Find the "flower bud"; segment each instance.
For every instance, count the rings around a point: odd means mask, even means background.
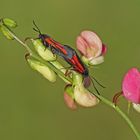
[[[77,109],[77,106],[74,99],[73,88],[72,86],[67,86],[65,89],[64,96],[64,100],[67,106],[71,109]]]
[[[74,91],[74,97],[76,102],[80,105],[84,107],[92,107],[98,104],[99,103],[99,99],[94,95],[87,90],[83,85],[82,83],[81,85],[79,85],[75,86]]]
[[[125,75],[122,83],[122,88],[123,94],[125,98],[133,103],[140,104],[140,72],[135,68],[130,69]]]
[[[45,60],[48,61],[52,61],[56,60],[56,55],[52,53],[49,49],[44,46],[40,40],[41,39],[35,39],[37,40],[31,39],[32,42],[35,48],[35,49],[40,56]]]
[[[5,37],[10,40],[13,40],[14,38],[9,30],[3,25],[1,25],[0,28]]]
[[[17,27],[17,23],[13,20],[8,18],[4,18],[2,19],[3,23],[4,24],[9,27],[13,28]]]
[[[47,79],[51,82],[55,82],[56,80],[56,73],[48,67],[45,65],[36,60],[30,58],[28,59],[27,60],[27,61],[31,67],[33,69],[37,71],[41,74]]]
[[[80,74],[74,71],[73,71],[72,75],[73,81],[73,85],[81,85],[83,82],[83,76]]]
[[[133,107],[136,111],[140,113],[140,104],[137,104],[133,103]]]

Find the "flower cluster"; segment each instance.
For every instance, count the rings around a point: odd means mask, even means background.
[[[2,18],[0,21],[0,29],[3,34],[7,39],[11,40],[15,40],[25,47],[28,53],[25,56],[27,62],[32,69],[35,70],[51,82],[55,82],[59,76],[66,84],[64,91],[64,100],[67,106],[71,109],[76,109],[79,105],[83,107],[92,107],[98,104],[100,100],[107,105],[111,107],[122,116],[122,117],[127,123],[130,127],[138,139],[140,140],[140,135],[135,127],[131,121],[123,111],[117,106],[115,106],[118,98],[120,94],[124,96],[129,102],[132,102],[133,106],[136,111],[140,112],[140,73],[137,68],[133,68],[128,71],[125,75],[122,82],[122,91],[114,96],[113,103],[106,98],[100,95],[95,85],[92,80],[96,81],[99,85],[103,86],[94,78],[90,77],[88,67],[94,65],[101,64],[104,60],[104,55],[106,54],[107,48],[102,42],[98,35],[94,32],[90,31],[82,31],[77,38],[76,43],[77,48],[81,55],[79,57],[75,50],[67,45],[63,45],[57,42],[45,34],[41,34],[39,29],[33,21],[33,23],[36,28],[33,29],[39,33],[38,39],[28,38],[32,43],[34,50],[29,47],[26,43],[22,41],[12,32],[12,28],[16,28],[17,24],[16,22],[10,19],[6,18]],[[60,56],[64,60],[70,64],[72,68],[68,69],[64,67],[62,63],[56,58]],[[94,88],[97,93],[90,92],[88,88],[91,79]]]
[[[84,63],[88,66],[92,65],[96,65],[102,63],[104,60],[104,56],[107,50],[107,47],[103,44],[101,40],[96,33],[95,33],[91,31],[82,31],[80,35],[77,37],[76,44],[77,48],[81,54],[82,56],[81,58]],[[78,77],[76,82],[76,78],[75,78],[76,84],[71,86],[66,87],[64,95],[64,99],[66,103],[69,108],[74,109],[76,108],[76,103],[84,107],[90,107],[94,106],[99,103],[99,99],[92,94],[84,87],[82,83],[82,78],[81,81]],[[76,73],[77,77],[79,76]]]
[[[66,60],[68,61],[72,61],[72,65],[76,65],[78,69],[74,70],[69,69],[68,71],[72,74],[70,74],[66,76],[67,70],[57,59],[57,58],[61,54],[55,53],[52,49],[54,48],[49,48],[50,46],[45,45],[42,41],[40,37],[40,39],[30,39],[33,45],[35,50],[37,53],[37,55],[30,50],[27,45],[22,43],[22,45],[24,45],[28,51],[28,55],[26,55],[26,59],[29,65],[33,69],[40,73],[43,76],[51,82],[55,82],[57,77],[57,75],[63,80],[66,82],[66,85],[64,93],[64,100],[66,104],[69,108],[74,109],[79,105],[83,106],[84,107],[91,107],[96,105],[99,103],[99,99],[85,87],[85,85],[84,81],[86,78],[81,74],[76,71],[78,70],[82,70],[78,63],[84,63],[81,65],[87,65],[87,70],[89,65],[93,65],[102,63],[104,61],[104,57],[103,57],[106,52],[106,47],[102,43],[101,39],[98,37],[96,33],[89,31],[83,31],[77,38],[77,48],[80,52],[82,56],[77,58],[82,59],[78,62],[76,62],[75,58],[70,57],[74,57],[73,50],[71,49],[67,50],[69,54],[68,56],[63,56],[65,58],[64,61],[67,57],[72,60]],[[14,35],[9,28],[14,28],[18,25],[14,21],[10,19],[5,18],[0,20],[0,28],[4,35],[9,39],[15,39],[19,41]],[[68,49],[65,45],[63,49]],[[44,36],[40,34],[41,38]],[[84,74],[86,75],[88,71],[89,70]],[[36,27],[35,23],[34,24]]]
[[[1,20],[0,18],[0,29],[2,32],[7,38],[8,39],[12,40],[14,39],[21,43],[27,50],[29,54],[28,54],[26,58],[28,63],[31,67],[33,69],[40,73],[42,75],[51,82],[55,82],[58,74],[61,79],[65,81],[66,83],[64,94],[64,100],[67,106],[72,109],[76,109],[78,104],[84,107],[91,107],[96,105],[99,103],[99,99],[85,87],[84,83],[84,79],[83,75],[74,70],[69,69],[69,70],[71,74],[66,76],[67,70],[57,59],[58,54],[53,53],[51,49],[47,49],[49,48],[49,46],[45,46],[41,39],[30,39],[33,45],[35,50],[37,53],[37,55],[31,51],[29,47],[18,39],[11,30],[8,29],[17,27],[17,23],[14,21],[10,19],[6,18],[2,18]],[[82,31],[76,40],[76,44],[77,48],[81,55],[80,59],[87,67],[88,69],[88,66],[96,65],[101,63],[104,62],[104,55],[105,55],[107,51],[107,47],[102,42],[100,38],[95,32],[89,31]],[[126,73],[122,82],[122,93],[125,98],[129,101],[133,103],[133,107],[139,112],[140,112],[140,73],[137,68],[132,68]],[[71,51],[70,54],[72,53]]]

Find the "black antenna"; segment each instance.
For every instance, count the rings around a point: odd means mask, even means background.
[[[98,81],[95,77],[91,76],[92,79],[99,85],[103,88],[107,88],[104,86],[99,82]]]
[[[100,94],[100,93],[94,84],[93,79],[90,78],[93,86],[96,91],[99,96]]]
[[[36,24],[34,20],[33,21],[33,25],[37,28],[34,28],[32,29],[40,34],[42,34],[40,30]]]

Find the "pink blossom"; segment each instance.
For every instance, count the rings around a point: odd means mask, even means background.
[[[102,43],[101,39],[99,38],[97,34],[91,31],[82,31],[80,35],[77,38],[76,42],[78,50],[82,53],[81,54],[85,56],[86,58],[91,59],[98,57],[105,54],[107,49],[106,50],[106,46],[103,44]]]
[[[139,104],[140,104],[140,72],[135,68],[130,69],[126,74],[125,74],[122,85],[123,94],[126,99],[134,103]]]

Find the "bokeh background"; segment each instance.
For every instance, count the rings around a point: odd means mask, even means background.
[[[14,41],[9,41],[0,33],[0,139],[3,140],[103,140],[101,139],[108,140],[136,140],[136,138],[130,129],[121,117],[113,110],[101,102],[97,107],[88,109],[84,108],[80,108],[76,111],[69,110],[65,105],[63,100],[64,84],[59,78],[55,84],[50,83],[38,74],[29,68],[24,58],[25,51],[20,44]],[[92,71],[98,80],[108,88],[104,89],[99,89],[102,94],[112,100],[113,94],[121,90],[121,81],[124,74],[129,68],[134,67],[140,68],[140,20],[139,16],[140,12],[140,0],[82,0],[23,0],[14,0],[8,1],[4,0],[0,0],[0,17],[8,17],[17,21],[19,26],[15,31],[19,37],[23,38],[31,36],[35,37],[38,35],[32,29],[32,20],[35,20],[43,33],[47,33],[59,41],[71,45],[74,49],[76,38],[81,31],[86,29],[96,31],[108,47],[108,52],[105,59],[105,63],[92,69]],[[131,109],[129,115],[138,129],[140,130],[140,114]],[[127,102],[121,97],[119,104],[125,112],[127,109]]]

